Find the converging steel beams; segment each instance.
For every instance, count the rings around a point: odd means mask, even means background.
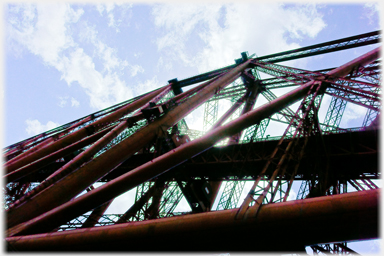
[[[20,224],[8,230],[8,235],[29,234],[47,232],[76,217],[102,204],[148,180],[165,172],[171,168],[204,151],[211,147],[220,140],[235,134],[248,127],[266,118],[299,100],[305,96],[314,83],[320,84],[320,82],[311,81],[295,89],[278,98],[255,109],[243,115],[229,123],[213,130],[200,138],[185,144],[129,172],[86,194],[53,209],[52,204],[59,205],[54,201],[60,198],[52,198],[52,193],[39,200],[32,200],[30,206],[17,213],[9,214],[8,219],[9,227]],[[64,178],[60,185],[52,188],[54,195],[62,196],[69,191],[78,190],[79,184],[84,183],[83,178],[88,180],[85,184],[98,179],[104,174],[126,159],[138,149],[130,148],[136,145],[142,146],[148,143],[155,135],[161,125],[171,126],[194,108],[214,94],[216,89],[222,87],[224,82],[229,84],[238,77],[240,71],[249,64],[246,62],[214,82],[209,87],[205,88],[199,93],[170,111],[167,115],[155,121],[142,130],[111,149],[78,170],[76,175]],[[331,72],[333,76],[344,75],[360,65],[364,65],[378,58],[379,47]],[[20,223],[31,218],[32,214],[25,217],[27,211],[33,210],[35,214],[39,212],[44,214],[24,223]],[[45,205],[44,209],[40,211],[41,205]],[[68,200],[73,197],[66,195]],[[51,211],[45,212],[51,207]]]
[[[99,139],[112,129],[115,126],[112,126],[104,130],[96,133],[70,145],[44,157],[30,164],[24,166],[12,172],[11,172],[4,176],[7,183],[16,181],[21,178],[38,170],[48,164],[67,155],[88,145],[93,143]]]
[[[7,163],[10,163],[21,157],[25,157],[27,153],[29,154],[41,145],[52,139],[56,140],[58,138],[68,134],[74,131],[74,129],[86,123],[102,117],[107,115],[112,112],[116,111],[138,99],[147,94],[144,94],[117,104],[107,108],[91,114],[87,116],[63,125],[46,132],[40,134],[20,142],[14,144],[9,146],[8,149],[13,149],[6,152]],[[24,150],[26,152],[21,152]]]
[[[357,192],[263,205],[256,217],[239,220],[234,219],[238,209],[209,212],[132,223],[116,224],[116,225],[34,235],[10,237],[5,239],[8,251],[149,251],[244,251],[303,251],[305,246],[322,243],[370,239],[378,239],[378,210],[380,189]],[[168,242],[172,240],[172,246]]]
[[[114,200],[111,200],[94,209],[92,212],[83,224],[82,227],[83,228],[94,227],[99,221],[99,220],[108,208],[112,202]]]
[[[269,55],[259,57],[254,59],[259,60],[275,63],[306,57],[342,50],[349,49],[366,45],[374,44],[378,43],[381,38],[381,35],[379,31],[375,31],[368,33],[359,35],[336,40],[331,41],[306,47],[304,47],[292,50]],[[229,70],[238,64],[234,64],[229,66],[192,77],[178,81],[177,82],[177,86],[182,87],[197,83],[202,82],[217,76]]]
[[[246,81],[246,75],[251,77],[246,92],[243,97],[238,100],[220,119],[212,128],[213,129],[221,125],[246,99],[241,115],[246,113],[253,109],[255,103],[258,95],[260,92],[259,81],[255,81],[256,78],[250,74],[244,73],[242,77]],[[211,201],[211,207],[212,207],[220,188],[222,184],[222,181],[212,181],[210,182],[212,189],[212,193],[213,195]],[[240,138],[242,133],[241,132],[231,136],[229,139],[227,144],[238,144]],[[233,183],[231,189],[233,191],[234,186],[241,187],[244,183]],[[226,184],[223,193],[222,197],[228,193],[225,192],[229,189],[228,184]],[[236,201],[232,196],[230,200]],[[221,205],[221,198],[218,204]],[[235,204],[238,202],[232,202]]]
[[[135,101],[129,104],[115,112],[100,119],[91,124],[72,133],[40,149],[17,160],[4,165],[6,172],[9,173],[30,163],[50,154],[67,146],[92,134],[99,129],[98,127],[99,125],[101,129],[103,123],[107,123],[112,122],[117,120],[121,117],[143,106],[147,103],[153,98],[165,90],[169,89],[171,87],[168,85],[150,93]],[[24,152],[27,153],[28,151]]]
[[[47,232],[87,211],[92,209],[109,200],[123,193],[152,178],[165,172],[172,167],[185,161],[189,158],[211,147],[221,139],[228,137],[239,132],[243,129],[256,123],[298,100],[306,95],[308,91],[314,82],[310,82],[307,86],[300,87],[271,102],[260,107],[241,116],[237,119],[227,124],[209,132],[205,136],[185,144],[129,172],[86,194],[81,196],[50,211],[41,216],[14,227],[9,230],[9,235],[13,235],[26,232],[27,233]],[[89,164],[85,166],[86,169],[90,168],[86,175],[88,176],[107,167],[112,168],[111,162],[115,161],[117,154],[112,153],[114,148],[118,148],[118,152],[125,152],[129,149],[120,150],[122,142],[109,151],[100,156],[111,154],[107,156],[108,161],[104,163],[100,162],[98,165]],[[8,222],[17,224],[15,220],[25,219],[25,211],[18,210],[17,214],[9,215]],[[36,204],[35,211],[40,210],[38,202],[42,200],[32,200],[31,205]],[[51,204],[55,203],[50,195],[46,200]],[[139,143],[140,140],[144,140],[148,135],[144,139],[141,135],[135,143]],[[76,185],[67,191],[78,189]],[[54,186],[53,189],[57,188],[59,186]],[[93,162],[98,162],[96,158]]]
[[[119,165],[128,158],[149,143],[164,131],[171,127],[180,120],[223,88],[238,78],[243,70],[248,67],[249,62],[242,64],[210,83],[197,94],[176,106],[167,113],[140,130],[102,154],[68,175],[38,194],[31,200],[26,202],[18,207],[8,211],[8,228],[31,219],[52,209],[70,200]],[[134,187],[154,176],[147,177],[144,175],[138,179],[142,182],[134,182]],[[93,209],[101,204],[97,204]]]

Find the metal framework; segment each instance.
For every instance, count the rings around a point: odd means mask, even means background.
[[[279,251],[300,252],[309,246],[315,253],[356,254],[346,243],[352,240],[378,238],[378,194],[380,189],[374,180],[379,179],[378,158],[378,136],[381,101],[379,48],[371,48],[363,55],[341,66],[320,70],[305,70],[278,64],[285,61],[323,54],[337,55],[338,51],[377,44],[381,38],[379,31],[373,32],[261,57],[254,57],[243,51],[233,65],[182,80],[171,79],[166,86],[6,147],[3,152],[5,163],[4,207],[6,214],[6,247],[8,251],[148,251],[147,243],[153,246],[151,250],[170,251],[189,250],[187,245],[193,239],[194,251]],[[368,109],[360,127],[352,128],[339,127],[348,103]],[[123,205],[124,213],[115,214],[107,211],[115,198],[132,189],[136,192],[133,204]],[[184,118],[205,103],[204,120],[201,131],[190,129]],[[325,117],[322,121],[319,114],[325,97],[330,97]],[[188,203],[190,211],[177,211],[182,199]],[[269,136],[277,124],[284,129],[279,136]],[[229,106],[225,113],[219,117],[218,107],[222,104]],[[280,95],[274,89],[291,88],[286,94]],[[223,242],[218,245],[211,241],[212,235]],[[191,90],[183,91],[184,87],[196,84]],[[293,198],[289,193],[295,189],[297,197]],[[266,100],[267,104],[258,104],[260,99]],[[282,235],[283,231],[291,233],[290,237]],[[262,78],[264,73],[270,78]]]

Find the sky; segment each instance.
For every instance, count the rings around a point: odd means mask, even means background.
[[[3,110],[3,148],[14,143],[69,122],[164,85],[173,78],[182,79],[233,64],[243,51],[261,56],[373,31],[380,30],[379,9],[377,2],[357,3],[341,3],[323,2],[319,4],[272,2],[208,2],[199,1],[182,4],[170,3],[129,2],[107,3],[88,2],[73,4],[68,2],[31,4],[27,2],[22,4],[9,2],[3,5],[3,84],[1,91]],[[281,64],[312,70],[331,67],[329,61],[336,67],[378,46],[368,46],[340,53],[338,58],[323,56],[286,62]],[[340,127],[355,127],[361,125],[364,109],[348,104]],[[202,113],[186,118],[189,128],[201,129]],[[379,247],[377,241],[369,241],[364,248],[365,252],[376,252]],[[325,115],[326,108],[320,114]]]

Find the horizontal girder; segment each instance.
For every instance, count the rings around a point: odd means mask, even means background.
[[[168,180],[183,179],[186,177],[194,178],[198,177],[213,180],[226,179],[230,176],[235,176],[241,179],[242,175],[247,180],[252,176],[257,176],[258,171],[262,168],[279,140],[269,140],[265,141],[236,145],[231,145],[220,147],[214,147],[196,156],[165,174],[161,178]],[[369,131],[359,131],[325,135],[323,136],[330,160],[330,168],[336,179],[359,179],[361,175],[369,175],[370,178],[377,179],[379,175],[378,170],[378,130],[371,130]],[[296,176],[296,180],[305,180],[311,178],[311,165],[316,157],[324,158],[325,156],[316,154],[316,148],[322,146],[321,142],[312,137],[307,144],[308,149],[303,158]],[[107,182],[153,159],[152,153],[134,155],[99,181],[103,182]],[[53,164],[42,170],[24,178],[21,182],[39,182],[56,169],[65,164],[64,162],[53,163]],[[241,172],[231,167],[237,163],[245,163]],[[250,148],[251,153],[246,155]],[[270,175],[267,171],[266,176]]]
[[[375,190],[358,192],[264,205],[260,209],[256,218],[251,216],[241,219],[236,219],[237,209],[209,212],[131,223],[127,223],[108,226],[34,235],[9,237],[5,239],[8,251],[153,251],[243,251],[304,251],[305,246],[322,243],[368,239],[378,239],[378,206],[380,189]],[[168,244],[172,240],[172,247]]]
[[[103,110],[5,148],[6,192],[7,224],[6,239],[8,250],[89,251],[141,251],[146,250],[169,251],[169,241],[175,244],[171,250],[212,251],[304,251],[305,246],[331,242],[378,238],[377,218],[379,189],[371,179],[379,179],[378,156],[378,113],[380,109],[380,65],[378,61],[380,48],[375,49],[337,68],[312,72],[279,65],[274,63],[378,43],[381,35],[376,31],[365,34],[251,59],[245,53],[232,65],[179,81],[175,79],[169,81],[169,85]],[[188,137],[188,127],[183,118],[206,101],[217,105],[219,99],[229,98],[239,106],[246,100],[253,85],[269,102],[253,110],[255,96],[239,117],[228,123],[222,124],[233,113],[229,110],[216,122],[210,124],[211,130],[200,138]],[[353,132],[319,123],[317,115],[323,93],[366,107],[375,113],[369,114],[371,125]],[[253,186],[241,208],[224,211],[209,212],[218,193],[221,182],[227,180],[245,184],[244,180],[269,181],[272,189]],[[262,194],[286,190],[285,202],[293,180],[303,180],[313,187],[306,198],[329,194],[322,191],[320,185],[327,189],[333,187],[332,196],[280,203],[276,200],[263,201]],[[270,120],[289,124],[290,133],[280,141],[260,136],[248,143],[238,144],[242,132]],[[130,189],[143,187],[153,184],[151,188],[141,194],[125,214],[107,219],[105,212],[115,198]],[[175,217],[175,209],[183,195],[193,211]],[[340,195],[336,186],[348,183],[358,190],[371,190]],[[270,89],[298,86],[293,90],[278,98]],[[212,79],[183,93],[181,87]],[[297,112],[293,112],[288,106],[304,98]],[[259,70],[276,77],[260,80],[257,74]],[[218,142],[231,137],[227,146],[214,147]],[[108,183],[95,189],[92,184],[99,181]],[[72,228],[81,230],[55,232]],[[288,150],[292,145],[299,145],[293,150]],[[78,196],[85,189],[88,193]],[[42,181],[36,189],[31,188]],[[102,224],[107,226],[91,228]],[[211,241],[221,240],[219,244]]]

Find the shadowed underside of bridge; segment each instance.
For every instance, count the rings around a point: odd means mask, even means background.
[[[310,137],[306,146],[306,150],[296,174],[295,180],[306,180],[314,174],[312,170],[317,159],[329,159],[330,171],[336,180],[353,180],[360,179],[362,174],[371,179],[379,179],[378,166],[378,130],[370,130],[324,135],[322,141],[317,141],[316,138]],[[166,180],[175,180],[185,181],[198,178],[202,179],[207,178],[211,181],[232,180],[255,180],[260,171],[269,158],[279,141],[277,140],[269,140],[242,144],[236,144],[220,147],[214,147],[196,156],[191,158],[183,164],[174,168],[160,177]],[[132,156],[115,169],[100,179],[100,182],[107,182],[140,166],[154,159],[154,153],[145,153]],[[39,171],[19,180],[21,182],[33,181],[34,182],[40,182],[44,180],[56,170],[64,165],[69,161],[53,162]],[[327,149],[327,155],[323,152],[319,155],[316,149],[324,145]],[[265,178],[268,180],[274,170],[270,169],[265,174]],[[241,170],[237,170],[233,167],[239,163],[243,164]],[[290,142],[287,140],[282,143],[286,144]]]
[[[254,58],[246,53],[232,65],[183,80],[171,79],[168,85],[15,144],[4,149],[5,173],[6,244],[8,251],[265,251],[288,251],[303,252],[308,245],[315,253],[322,252],[347,254],[353,252],[347,245],[348,241],[378,239],[379,186],[373,181],[379,179],[378,156],[378,139],[381,102],[379,48],[368,47],[379,42],[380,32],[372,32],[285,52]],[[312,71],[285,66],[276,63],[323,54],[332,54],[357,47],[367,47],[366,53],[339,67]],[[366,113],[361,127],[347,129],[339,127],[347,103],[366,108]],[[115,198],[132,189],[136,190],[135,203],[125,206],[123,214],[105,213]],[[204,123],[201,131],[189,129],[184,118],[204,104]],[[272,129],[278,122],[286,127],[277,138],[266,135],[267,128]],[[191,210],[186,212],[174,211],[184,197]],[[319,117],[319,109],[326,101],[328,109],[323,120]],[[227,110],[222,116],[218,116],[218,104],[224,104]],[[292,88],[283,95],[274,94],[274,89]],[[243,201],[241,196],[247,182],[250,186]],[[294,186],[297,200],[288,197]],[[263,105],[257,103],[261,97],[269,101]],[[268,74],[270,78],[264,78],[260,73]]]

